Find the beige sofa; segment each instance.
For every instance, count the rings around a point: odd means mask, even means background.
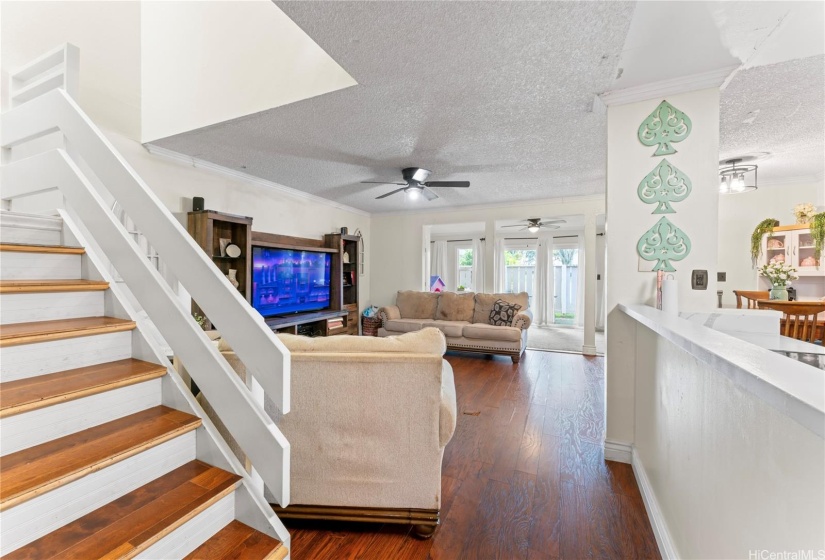
[[[418,535],[430,537],[438,524],[441,501],[441,466],[444,448],[453,435],[456,422],[456,399],[452,368],[442,357],[446,349],[445,337],[435,328],[392,338],[344,336],[310,338],[291,335],[277,335],[291,352],[291,412],[283,416],[268,399],[264,408],[291,444],[290,507],[274,509],[281,518],[324,519],[411,524]],[[228,346],[220,342],[219,348],[235,370],[245,379],[245,368]],[[243,463],[247,460],[218,420],[215,424]],[[204,410],[213,418],[210,406],[201,397]]]
[[[445,335],[448,350],[511,356],[513,362],[517,364],[526,346],[528,329],[532,320],[532,314],[528,308],[528,296],[527,292],[490,294],[474,293],[398,291],[396,298],[396,305],[379,308],[378,316],[383,321],[378,333],[379,337],[395,336],[429,327],[435,327]],[[498,326],[490,324],[490,315],[497,300],[519,305],[519,309],[508,325]]]

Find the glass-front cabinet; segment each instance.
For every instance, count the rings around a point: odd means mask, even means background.
[[[793,226],[781,226],[774,229],[772,236],[765,235],[762,240],[762,253],[759,259],[759,266],[774,262],[785,262],[797,268],[799,276],[825,276],[825,267],[821,266],[821,257],[817,259],[814,252],[814,242],[809,228],[804,225],[795,225]]]

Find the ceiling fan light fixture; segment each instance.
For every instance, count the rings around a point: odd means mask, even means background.
[[[413,187],[408,187],[404,189],[404,191],[410,201],[416,201],[422,198],[423,192],[423,188],[418,186],[411,186]]]
[[[538,232],[540,228],[538,225],[531,225],[527,228],[529,232],[534,233]]]

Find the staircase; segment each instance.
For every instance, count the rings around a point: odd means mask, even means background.
[[[66,43],[9,74],[8,107],[0,116],[0,373],[0,555],[4,558],[244,558],[289,558],[290,535],[268,503],[289,504],[290,445],[263,408],[265,396],[284,414],[289,413],[289,352],[77,104],[78,49]],[[244,384],[193,319],[188,309],[111,209],[113,201],[143,233],[179,284],[221,329],[250,375]],[[170,357],[157,341],[155,329],[183,364],[249,462],[241,464],[170,362]],[[50,201],[63,200],[59,207],[38,208],[39,214],[12,212],[18,202],[44,196]]]
[[[288,549],[274,536],[245,524],[236,496],[243,488],[242,475],[209,463],[210,437],[193,402],[179,397],[167,366],[137,357],[133,347],[142,343],[135,321],[114,312],[113,294],[107,281],[81,278],[82,271],[89,268],[84,248],[58,245],[24,244],[26,216],[3,212],[2,222],[15,221],[15,244],[0,243],[0,487],[0,550],[5,558],[218,558],[283,559]],[[43,229],[31,229],[32,240],[43,240]],[[169,406],[176,399],[191,406]],[[32,222],[43,222],[43,217],[31,217]],[[263,518],[247,520],[260,525]]]

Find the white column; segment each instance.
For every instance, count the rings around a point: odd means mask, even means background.
[[[655,305],[656,273],[651,271],[655,263],[638,259],[637,244],[640,238],[664,216],[689,237],[692,248],[688,256],[672,263],[676,271],[672,273],[678,282],[679,310],[711,310],[716,308],[716,279],[718,239],[719,88],[715,87],[690,92],[671,94],[630,102],[626,98],[616,105],[608,100],[607,127],[607,181],[606,190],[607,224],[606,289],[607,328],[606,369],[606,449],[626,449],[625,459],[629,458],[629,450],[635,438],[635,377],[636,331],[637,325],[616,308],[619,303]],[[657,146],[644,146],[636,136],[640,126],[664,99],[688,116],[692,123],[691,133],[682,141],[672,143],[677,152],[664,156],[653,156]],[[685,200],[672,203],[674,213],[652,214],[657,205],[644,203],[636,193],[640,182],[665,158],[691,179],[692,192]],[[708,284],[705,290],[692,290],[691,285],[691,270],[708,270]]]
[[[487,220],[485,224],[485,230],[484,279],[484,286],[486,294],[495,292],[495,268],[496,264],[494,258],[496,241],[495,220]]]
[[[585,247],[584,260],[584,271],[585,275],[584,284],[584,319],[583,323],[584,333],[584,339],[582,353],[586,355],[596,355],[595,334],[596,291],[597,287],[596,276],[596,216],[588,213],[585,217],[584,238]]]

